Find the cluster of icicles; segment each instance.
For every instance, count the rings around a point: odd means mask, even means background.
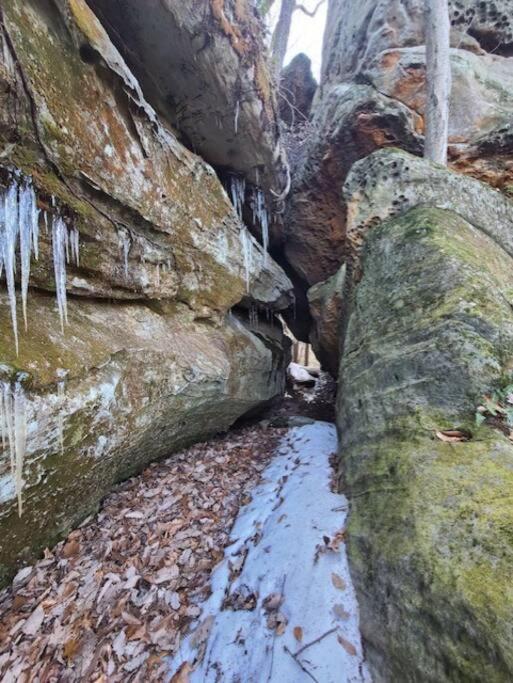
[[[0,276],[5,273],[15,347],[17,356],[19,348],[15,282],[18,252],[21,271],[21,297],[25,331],[27,328],[27,301],[32,255],[37,261],[39,257],[39,235],[40,211],[37,206],[37,196],[31,179],[16,172],[9,186],[0,193]],[[67,320],[66,277],[66,263],[73,262],[79,266],[79,231],[74,227],[68,228],[62,217],[56,213],[43,212],[43,223],[47,232],[51,224],[53,259],[57,304],[62,331]]]
[[[56,210],[51,213],[40,211],[37,206],[37,197],[31,178],[15,171],[7,189],[0,189],[0,276],[5,275],[16,354],[19,350],[16,290],[15,284],[17,271],[19,267],[22,309],[25,328],[27,331],[27,302],[32,256],[37,261],[39,257],[39,227],[41,220],[47,233],[51,230],[54,272],[57,304],[62,331],[67,321],[66,275],[66,264],[72,262],[79,266],[79,231],[74,227],[69,228]],[[23,468],[26,450],[27,432],[27,401],[21,380],[0,381],[0,429],[2,449],[9,452],[11,474],[18,503],[18,514],[22,513]],[[59,430],[62,450],[62,418],[60,418]],[[63,384],[59,382],[59,397],[63,395]]]
[[[17,381],[13,384],[3,381],[0,385],[0,427],[3,452],[9,448],[10,464],[10,469],[18,504],[18,515],[22,516],[23,465],[25,457],[27,430],[26,397],[21,383]]]
[[[264,194],[261,189],[254,187],[251,200],[253,216],[253,222],[260,225],[262,235],[263,257],[263,264],[265,265],[267,261],[267,255],[269,243],[269,214],[267,208]],[[243,222],[243,209],[245,201],[246,187],[246,183],[244,179],[234,175],[230,178],[230,192],[233,205],[241,222]],[[241,243],[243,254],[245,274],[246,289],[249,294],[250,280],[250,274],[254,264],[253,245],[251,237],[246,227],[243,227],[240,234]]]

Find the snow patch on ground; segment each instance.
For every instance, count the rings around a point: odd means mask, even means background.
[[[201,617],[171,663],[171,674],[189,669],[188,663],[196,667],[188,676],[191,683],[223,682],[228,683],[300,683],[313,680],[319,683],[336,683],[370,681],[363,657],[360,638],[358,608],[349,573],[343,534],[348,506],[346,498],[331,491],[330,455],[337,450],[336,428],[328,423],[317,422],[289,431],[282,441],[276,456],[264,472],[262,483],[254,490],[251,503],[241,509],[231,534],[232,542],[212,577],[212,594],[203,606]]]

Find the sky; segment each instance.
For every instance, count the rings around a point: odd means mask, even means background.
[[[293,57],[300,52],[306,53],[312,61],[312,68],[315,78],[319,80],[321,67],[322,55],[322,41],[327,11],[327,1],[319,9],[313,18],[309,17],[302,12],[297,10],[294,13],[287,55],[285,61],[285,65],[288,64]],[[270,18],[271,26],[274,26],[279,14],[279,8],[280,2],[276,2]],[[303,0],[303,4],[310,10],[314,9],[318,0]]]

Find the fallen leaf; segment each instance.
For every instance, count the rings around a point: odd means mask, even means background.
[[[301,642],[303,638],[303,630],[300,626],[296,626],[295,628],[294,626],[293,632],[295,639],[299,642]]]
[[[350,617],[350,613],[345,610],[341,604],[335,604],[333,608],[333,612],[336,617],[341,620],[345,621],[349,619]]]
[[[77,652],[79,644],[78,640],[74,638],[71,638],[64,644],[63,649],[63,655],[67,660],[71,660]]]
[[[331,578],[332,578],[332,582],[334,587],[340,590],[345,590],[346,588],[346,583],[342,577],[335,573],[332,573]]]
[[[342,636],[341,635],[337,635],[337,639],[340,644],[348,654],[352,656],[356,656],[357,655],[357,651],[353,644],[351,643]]]
[[[189,675],[193,670],[191,666],[188,662],[184,662],[173,676],[170,681],[170,683],[189,683]]]
[[[266,612],[270,612],[279,609],[279,608],[283,602],[283,595],[276,593],[270,593],[263,601],[263,607]]]
[[[39,630],[43,622],[45,616],[45,612],[41,606],[38,606],[32,613],[27,620],[23,626],[23,633],[26,635],[34,636]]]
[[[470,436],[468,433],[457,430],[444,430],[442,431],[436,431],[436,437],[440,440],[444,442],[449,443],[464,442],[469,440]]]
[[[80,551],[80,543],[76,540],[71,540],[65,544],[62,551],[63,556],[67,558],[78,555]]]

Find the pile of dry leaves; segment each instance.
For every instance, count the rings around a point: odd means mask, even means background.
[[[221,558],[239,507],[248,502],[249,494],[272,455],[283,430],[246,428],[217,440],[195,446],[145,470],[141,475],[126,482],[105,500],[101,512],[72,533],[34,566],[20,570],[11,587],[0,593],[0,681],[17,683],[61,681],[160,681],[166,678],[166,656],[175,653],[188,624],[201,613],[198,604],[208,595],[211,570]]]

